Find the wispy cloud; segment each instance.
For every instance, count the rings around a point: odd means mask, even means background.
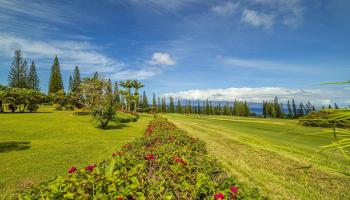
[[[233,14],[239,7],[239,3],[234,3],[230,1],[226,1],[226,2],[216,5],[212,6],[211,9],[214,13],[225,16]]]
[[[171,96],[175,98],[193,100],[204,100],[208,99],[214,101],[234,101],[235,99],[247,101],[253,103],[260,103],[263,101],[271,100],[277,96],[283,103],[293,98],[299,102],[305,102],[310,101],[317,105],[321,105],[328,104],[334,102],[341,103],[345,103],[346,97],[349,92],[344,91],[340,90],[330,90],[326,88],[314,89],[301,89],[277,87],[245,87],[237,88],[231,87],[233,88],[218,89],[196,90],[191,90],[172,93],[168,93],[161,95],[167,98]]]
[[[61,58],[62,64],[62,68],[67,70],[73,69],[75,65],[79,65],[83,71],[88,73],[96,71],[103,72],[112,72],[119,69],[125,65],[125,64],[115,59],[98,52],[99,48],[87,42],[71,41],[58,41],[54,40],[46,41],[31,40],[15,36],[15,35],[3,33],[0,33],[0,44],[1,48],[0,51],[8,57],[12,56],[15,49],[21,48],[24,53],[26,57],[30,58],[39,59],[47,61],[57,55]]]
[[[259,13],[257,11],[248,9],[244,9],[244,12],[243,10],[241,21],[247,23],[256,27],[263,27],[267,29],[269,29],[273,26],[274,22],[274,15],[271,15]]]

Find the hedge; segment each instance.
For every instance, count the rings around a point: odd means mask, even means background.
[[[62,177],[60,176],[18,195],[17,199],[134,199],[264,199],[264,197],[260,196],[257,189],[248,187],[227,174],[216,159],[208,155],[204,142],[191,136],[163,118],[156,117],[148,126],[143,137],[125,145],[117,152],[113,153],[112,157],[96,165],[92,164],[80,169],[73,166],[68,171],[68,177]]]

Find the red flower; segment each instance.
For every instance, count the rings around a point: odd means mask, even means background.
[[[238,189],[238,188],[234,186],[233,185],[230,189],[233,194],[237,195]]]
[[[72,167],[68,170],[68,173],[73,173],[78,170],[77,169],[75,166],[74,166]]]
[[[122,197],[118,197],[117,200],[123,200],[123,198]]]
[[[90,171],[91,171],[96,167],[95,163],[94,165],[89,165],[85,167],[85,170]]]
[[[185,165],[187,165],[187,162],[181,158],[174,156],[173,159],[175,162]]]
[[[111,155],[114,157],[119,155],[120,156],[121,156],[125,153],[123,152],[116,152],[115,154],[115,152]]]
[[[215,200],[223,200],[224,198],[224,196],[221,192],[214,195]]]
[[[152,154],[150,153],[146,155],[145,158],[147,160],[155,160],[155,156]]]

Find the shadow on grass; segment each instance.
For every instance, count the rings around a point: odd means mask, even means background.
[[[7,153],[13,151],[19,151],[26,150],[30,148],[30,142],[21,142],[10,141],[6,142],[0,142],[0,153]]]
[[[41,112],[0,112],[0,114],[35,114],[38,113],[36,114],[45,113],[54,113],[51,111],[43,111]]]
[[[119,124],[117,125],[108,125],[106,129],[104,130],[117,129],[122,129],[126,127],[129,127],[125,124]]]

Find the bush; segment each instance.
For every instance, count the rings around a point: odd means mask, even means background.
[[[50,181],[17,196],[17,198],[30,199],[220,199],[264,199],[259,194],[257,190],[249,188],[228,175],[221,167],[217,160],[209,156],[206,150],[204,142],[196,138],[191,137],[164,118],[156,118],[149,125],[145,132],[145,136],[123,146],[119,152],[113,153],[112,158],[106,160],[97,165],[90,165],[79,170],[75,167],[71,167],[68,172],[69,176],[65,178],[58,177]]]
[[[38,108],[39,110],[39,105],[35,103],[29,103],[27,106],[27,110],[30,112],[37,112]]]

